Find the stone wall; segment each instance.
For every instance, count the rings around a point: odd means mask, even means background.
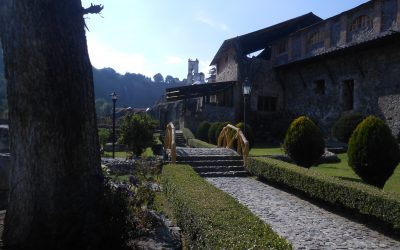
[[[236,53],[233,47],[232,47],[228,49],[228,50],[224,55],[218,62],[217,67],[217,72],[216,80],[217,82],[226,81],[236,81],[238,77],[238,65],[235,59]]]
[[[276,41],[272,45],[272,60],[275,65],[282,65],[294,61],[314,56],[333,49],[362,41],[367,40],[383,32],[393,30],[400,30],[400,0],[377,0],[370,1],[360,6],[330,18],[294,33],[289,36]],[[362,22],[370,24],[353,30],[351,25],[355,23],[363,16],[365,17],[364,21],[369,19],[369,22]],[[278,53],[284,41],[287,41],[287,51],[284,53]],[[314,39],[319,37],[322,39]]]
[[[317,122],[319,126],[323,128],[325,133],[329,133],[329,129],[345,110],[345,81],[354,80],[354,92],[353,111],[359,112],[366,115],[373,114],[383,118],[389,125],[396,136],[400,131],[400,78],[400,46],[399,39],[394,40],[380,45],[375,48],[366,48],[362,50],[347,52],[339,55],[326,57],[310,62],[305,62],[277,69],[285,88],[285,98],[286,110],[297,115],[308,115]],[[316,81],[324,81],[324,93],[317,93]]]

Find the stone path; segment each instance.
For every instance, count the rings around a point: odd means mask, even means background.
[[[271,226],[275,232],[289,240],[295,249],[400,249],[400,242],[374,231],[363,225],[349,220],[345,218],[330,212],[288,193],[270,186],[266,184],[250,178],[207,178],[208,181],[217,187],[235,197],[238,201],[246,206],[256,215]]]

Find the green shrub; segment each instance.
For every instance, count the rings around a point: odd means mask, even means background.
[[[189,128],[183,128],[182,131],[184,137],[187,142],[190,139],[194,139],[196,138],[192,132]]]
[[[126,145],[130,151],[137,156],[139,156],[144,152],[147,147],[151,147],[154,143],[154,139],[153,134],[155,129],[158,123],[150,117],[146,115],[134,115],[128,114],[122,119],[120,124],[121,136],[119,140],[120,143]]]
[[[210,127],[208,131],[208,142],[212,144],[217,144],[217,138],[215,137],[216,133],[217,130],[221,123],[219,122],[214,122]]]
[[[377,187],[382,188],[387,180],[393,173],[395,168],[399,162],[399,147],[388,126],[380,119],[373,116],[369,116],[358,125],[351,137],[349,143],[348,152],[349,164],[358,176],[367,183]]]
[[[338,140],[342,142],[347,144],[353,132],[359,123],[361,123],[364,118],[362,114],[350,112],[345,112],[347,113],[343,113],[341,117],[335,122],[332,128],[332,136]]]
[[[277,160],[268,158],[248,158],[246,165],[248,171],[257,176],[262,177],[268,182],[285,186],[298,191],[313,199],[324,202],[332,206],[338,206],[341,208],[346,208],[353,213],[355,212],[362,215],[366,215],[367,218],[373,217],[379,221],[380,225],[384,225],[397,235],[400,236],[400,198],[397,194],[387,193],[375,187],[361,183],[342,180],[338,178],[321,174],[311,169],[300,168],[295,165]]]
[[[279,236],[266,224],[253,214],[245,207],[237,202],[233,197],[215,187],[202,178],[198,176],[194,170],[188,165],[167,165],[163,167],[162,178],[162,182],[163,190],[171,206],[177,222],[187,236],[188,242],[191,249],[291,249],[289,243],[283,238]]]
[[[198,139],[203,141],[207,141],[208,139],[208,132],[211,125],[208,121],[204,121],[202,122],[201,122],[197,129],[196,134]]]
[[[246,138],[249,142],[249,147],[252,148],[254,141],[253,131],[250,125],[248,124],[246,124],[246,130],[244,130],[244,123],[241,122],[236,125],[237,129],[238,127],[244,133]]]
[[[317,126],[308,118],[303,115],[292,122],[286,134],[284,141],[283,147],[287,155],[298,165],[305,167],[311,167],[314,163],[318,161],[324,152],[325,147],[325,143],[322,134]]]
[[[188,146],[194,148],[216,148],[217,146],[213,144],[208,143],[197,139],[189,139],[187,142]]]
[[[215,132],[216,143],[215,144],[219,143],[218,142],[218,139],[221,132],[223,128],[229,124],[229,122],[223,122],[225,123],[220,123]]]
[[[98,131],[99,141],[102,149],[103,148],[104,148],[109,139],[111,134],[109,130],[104,128],[99,128]]]

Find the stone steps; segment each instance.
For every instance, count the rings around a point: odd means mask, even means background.
[[[180,130],[176,130],[175,137],[175,142],[177,147],[186,147],[186,141],[184,137],[182,132]]]
[[[178,148],[177,151],[177,164],[186,164],[191,165],[198,174],[203,177],[243,177],[248,175],[244,168],[243,158],[234,151],[229,149],[221,148],[208,149],[198,148]]]

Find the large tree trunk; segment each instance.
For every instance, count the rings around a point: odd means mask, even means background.
[[[81,0],[1,0],[4,24],[1,34],[7,77],[12,164],[10,199],[5,221],[4,242],[8,246],[36,249],[82,249],[93,240],[98,206],[100,201],[103,188],[94,104],[94,97],[92,71],[87,49]]]

